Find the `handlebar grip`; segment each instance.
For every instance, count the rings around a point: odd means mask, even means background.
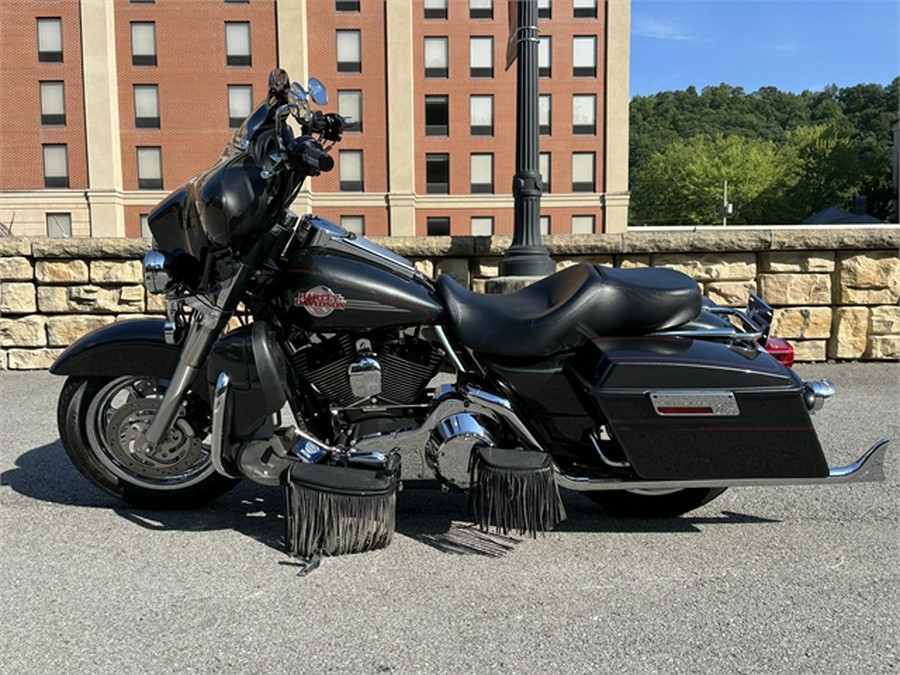
[[[328,153],[321,149],[321,146],[313,139],[308,137],[297,141],[294,154],[304,166],[308,173],[312,175],[330,171],[334,168],[334,159]]]

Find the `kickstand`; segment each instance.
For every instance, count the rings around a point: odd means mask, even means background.
[[[313,555],[308,558],[293,557],[287,561],[282,561],[278,564],[289,566],[294,566],[300,568],[296,576],[301,577],[307,576],[319,567],[322,558],[321,553],[317,551]]]

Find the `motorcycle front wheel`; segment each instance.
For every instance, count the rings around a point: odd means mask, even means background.
[[[726,488],[684,488],[686,489],[668,490],[638,489],[630,490],[601,490],[588,492],[584,494],[594,502],[615,515],[623,517],[648,518],[668,518],[680,516],[709,502],[724,492]]]
[[[208,404],[200,397],[189,391],[171,429],[159,447],[150,452],[143,450],[142,438],[159,408],[168,382],[161,378],[146,376],[122,376],[110,378],[71,377],[67,380],[60,395],[58,407],[58,425],[63,446],[76,468],[92,483],[107,493],[139,507],[159,509],[185,508],[202,504],[222,495],[236,485],[237,481],[222,476],[215,471],[211,460],[209,435],[211,416]]]

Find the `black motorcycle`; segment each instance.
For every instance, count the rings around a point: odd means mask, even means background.
[[[436,479],[449,488],[469,490],[474,520],[483,527],[529,534],[550,529],[565,516],[558,487],[578,490],[614,513],[642,517],[676,516],[704,504],[731,486],[852,482],[883,479],[884,439],[850,466],[829,470],[809,415],[835,391],[828,382],[805,382],[791,369],[792,353],[786,342],[767,336],[773,310],[752,293],[745,312],[718,306],[702,296],[696,283],[678,271],[575,265],[509,295],[479,295],[446,276],[431,281],[400,256],[315,215],[298,216],[287,209],[306,178],[334,168],[329,151],[340,139],[345,119],[311,109],[328,101],[320,82],[291,86],[284,71],[272,71],[268,99],[249,116],[215,165],[168,196],[148,217],[156,245],[143,260],[146,289],[167,296],[167,317],[115,323],[84,336],[60,357],[50,371],[68,377],[59,399],[58,420],[62,444],[80,472],[104,491],[144,508],[192,507],[220,496],[243,478],[285,488],[288,547],[301,556],[362,551],[387,545],[393,532],[399,480]],[[287,121],[293,116],[302,132],[296,137]]]

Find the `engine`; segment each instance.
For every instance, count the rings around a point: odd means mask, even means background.
[[[360,405],[407,405],[421,402],[426,386],[439,371],[443,360],[443,354],[417,335],[401,332],[318,335],[303,336],[292,343],[294,348],[292,359],[295,370],[329,400],[334,407],[351,408]]]

